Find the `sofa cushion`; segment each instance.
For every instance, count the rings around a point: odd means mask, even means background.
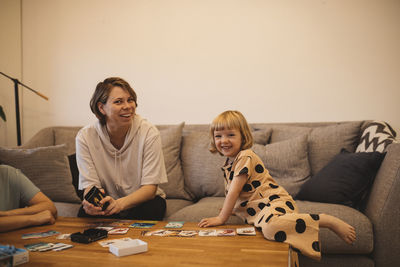
[[[69,217],[77,217],[81,204],[75,203],[57,202],[53,203],[55,204],[57,211],[58,216]]]
[[[78,132],[82,127],[55,127],[54,130],[54,145],[58,145],[65,144],[66,146],[66,150],[68,155],[74,154],[76,150],[75,143],[75,138]]]
[[[200,222],[201,219],[209,217],[214,217],[218,215],[223,205],[225,198],[223,197],[205,197],[200,200],[196,203],[185,207],[165,218],[170,221],[181,221]],[[244,224],[243,220],[233,214],[228,220],[225,224]]]
[[[385,152],[387,148],[391,143],[396,142],[395,137],[396,137],[396,133],[390,125],[385,122],[381,121],[374,121],[370,123],[363,131],[359,144],[356,149],[356,152]]]
[[[292,196],[296,196],[302,186],[310,177],[310,167],[308,159],[308,134],[303,134],[294,138],[283,141],[270,144],[263,146],[256,144],[253,148],[254,152],[259,155],[271,175],[276,181],[279,184],[287,190]]]
[[[62,202],[80,203],[80,200],[75,191],[72,183],[72,179],[65,145],[56,145],[58,146],[42,147],[31,149],[12,149],[0,148],[0,157],[3,163],[19,169],[47,196],[52,200]]]
[[[158,185],[163,189],[166,194],[167,198],[178,198],[190,200],[193,198],[186,192],[184,184],[184,180],[180,158],[181,143],[182,131],[184,123],[174,126],[169,126],[168,128],[162,129],[160,131],[162,147],[167,175],[168,179],[168,183]]]
[[[321,251],[325,254],[368,254],[372,252],[374,244],[374,240],[373,227],[371,221],[362,213],[354,209],[344,205],[323,203],[304,201],[295,201],[301,213],[319,214],[323,213],[338,217],[355,228],[357,236],[354,245],[349,245],[346,243],[333,232],[325,228],[321,228],[320,231]]]
[[[354,152],[359,139],[361,122],[352,122],[348,123],[344,123],[335,125],[313,128],[309,137],[309,159],[312,176],[318,172],[335,156],[344,148],[350,152]]]
[[[344,149],[337,155],[319,172],[305,183],[298,194],[297,199],[307,200],[319,202],[343,204],[353,207],[360,208],[361,202],[365,197],[366,193],[372,184],[378,170],[384,158],[385,154],[377,152],[365,153],[367,152],[355,153],[350,153]]]
[[[208,132],[191,132],[184,136],[183,138],[181,154],[181,158],[185,182],[185,186],[195,199],[199,199],[208,196],[224,196],[224,182],[223,173],[221,169],[226,159],[218,153],[211,153],[209,150],[209,136]]]
[[[272,128],[272,132],[270,141],[271,145],[273,143],[284,141],[296,137],[303,135],[309,135],[312,130],[312,128],[299,126],[295,126],[279,125],[280,126],[275,126]]]
[[[270,137],[272,133],[272,128],[267,128],[269,129],[257,129],[252,131],[252,133],[254,144],[258,144],[265,145],[269,142]]]
[[[169,220],[169,217],[173,214],[177,212],[183,208],[191,205],[194,204],[192,201],[190,201],[182,199],[166,199],[166,211],[164,217],[165,220]]]

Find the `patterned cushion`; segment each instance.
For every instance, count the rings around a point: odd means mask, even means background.
[[[361,137],[360,142],[356,149],[356,152],[381,152],[381,153],[385,152],[387,148],[391,143],[396,142],[395,137],[396,137],[396,133],[390,125],[385,122],[381,121],[375,121],[368,124],[368,125],[363,132]]]

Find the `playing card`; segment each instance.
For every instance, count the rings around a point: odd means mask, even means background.
[[[35,251],[44,252],[48,251],[52,249],[54,245],[53,243],[48,243],[47,245],[43,245],[42,247],[37,248],[37,250]]]
[[[184,231],[180,231],[178,235],[178,236],[183,237],[190,237],[194,236],[198,234],[197,231],[196,231],[182,230]]]
[[[216,236],[217,234],[216,230],[214,229],[204,229],[199,231],[199,236]]]
[[[236,234],[234,229],[217,229],[217,236],[235,236]]]
[[[56,237],[58,239],[69,239],[71,234],[70,233],[68,234],[61,234]]]
[[[183,227],[184,223],[183,221],[170,221],[172,222],[168,222],[165,226],[165,228],[179,228]]]
[[[71,248],[74,246],[70,244],[58,243],[56,243],[52,249],[54,251],[59,251]]]
[[[26,249],[33,252],[33,251],[37,251],[38,249],[43,247],[48,246],[48,243],[44,242],[39,242],[37,243],[27,244],[23,246],[26,248]]]
[[[157,224],[158,221],[139,221],[137,222],[136,222],[130,225],[129,227],[136,228],[150,228],[156,224]]]
[[[238,235],[256,235],[255,228],[253,227],[246,227],[244,228],[237,228],[236,231]]]
[[[128,232],[129,228],[123,227],[125,228],[115,228],[108,231],[108,234],[111,235],[126,234]]]
[[[181,231],[179,230],[167,230],[163,233],[164,235],[163,236],[173,237],[174,236],[179,236],[179,235]]]

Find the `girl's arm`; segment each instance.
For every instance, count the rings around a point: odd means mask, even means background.
[[[232,181],[227,195],[224,202],[222,209],[217,217],[207,218],[202,219],[198,225],[201,227],[207,227],[221,225],[225,223],[228,219],[232,213],[233,209],[241,191],[247,180],[247,174],[243,174],[234,177]]]

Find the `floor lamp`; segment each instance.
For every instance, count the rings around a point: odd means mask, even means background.
[[[19,147],[21,144],[21,137],[20,118],[19,98],[18,84],[19,86],[19,84],[28,89],[32,91],[41,97],[47,100],[49,98],[31,88],[27,86],[22,83],[17,79],[11,77],[7,75],[2,72],[0,72],[2,75],[8,78],[14,82],[15,102],[16,118],[17,138],[17,143]]]

